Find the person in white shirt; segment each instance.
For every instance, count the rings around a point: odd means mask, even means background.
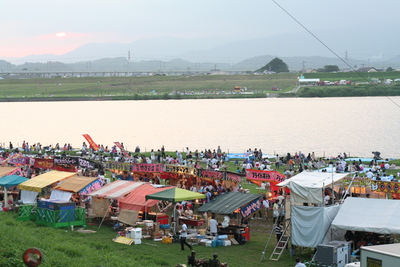
[[[209,226],[211,235],[216,236],[218,232],[218,223],[216,219],[215,220],[215,215],[212,215],[212,219],[210,221]]]
[[[187,237],[187,229],[188,229],[186,224],[184,223],[183,223],[180,237],[181,249],[182,250],[184,250],[184,245],[188,246],[190,250],[192,250],[192,246],[191,245],[187,243],[186,239]]]
[[[300,258],[296,258],[296,263],[295,267],[306,267],[306,265],[302,263]]]

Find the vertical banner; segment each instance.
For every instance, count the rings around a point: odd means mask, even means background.
[[[98,145],[94,142],[92,138],[87,134],[83,134],[84,137],[88,142],[91,148],[92,148],[96,151],[100,150],[99,149]]]
[[[114,142],[114,143],[121,151],[126,157],[131,157],[124,148],[119,142]]]

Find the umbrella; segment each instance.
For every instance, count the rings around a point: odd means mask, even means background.
[[[198,193],[183,189],[174,187],[170,189],[155,193],[154,194],[146,195],[146,200],[151,199],[153,199],[167,201],[175,203],[180,201],[189,200],[202,199],[206,198],[205,194]],[[174,217],[174,235],[176,231],[176,216],[175,216]],[[176,207],[174,204],[174,216],[175,212]]]
[[[30,179],[21,176],[15,175],[9,175],[1,178],[0,179],[0,186],[4,186],[5,187],[4,192],[4,197],[5,207],[8,207],[8,203],[7,199],[8,199],[7,193],[7,189],[12,186],[15,186],[28,180]]]

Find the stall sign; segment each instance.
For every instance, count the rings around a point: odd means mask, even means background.
[[[78,158],[72,157],[55,157],[54,160],[54,164],[61,165],[78,165],[79,163],[79,162]]]
[[[269,171],[255,170],[249,169],[251,170],[246,170],[246,179],[253,180],[272,181],[278,182],[279,183],[284,181],[285,180],[285,176],[276,171]]]
[[[380,267],[384,266],[382,265],[382,261],[383,260],[374,258],[368,257],[367,257],[367,262],[365,263],[367,263],[366,267]]]
[[[132,171],[137,172],[159,172],[163,171],[164,166],[162,165],[164,164],[132,164]]]
[[[131,171],[132,169],[132,164],[128,163],[116,162],[107,162],[106,165],[106,169],[117,170]]]
[[[374,191],[380,192],[391,193],[400,193],[399,188],[400,190],[400,183],[398,182],[388,182],[376,181],[372,181],[371,185],[371,189]]]
[[[224,173],[219,171],[203,169],[196,169],[197,171],[197,176],[202,178],[206,178],[218,180],[222,180],[224,177]]]
[[[102,183],[101,179],[98,179],[94,181],[78,192],[81,194],[87,195],[88,194],[95,190],[96,190],[102,187]]]
[[[240,183],[242,179],[241,175],[234,173],[229,172],[225,172],[224,175],[224,180],[228,180]]]
[[[33,164],[35,168],[49,169],[53,169],[54,167],[54,163],[53,159],[43,159],[37,158],[34,160],[34,164]]]
[[[8,163],[13,164],[20,165],[24,165],[29,163],[29,157],[20,157],[18,158],[11,158],[8,162]]]
[[[198,171],[198,170],[192,167],[178,166],[177,165],[165,164],[164,167],[164,172],[176,173],[185,174],[192,174],[197,175]]]
[[[95,169],[96,168],[96,164],[93,162],[83,158],[78,158],[78,165],[83,168]]]
[[[362,187],[367,186],[371,184],[371,180],[366,178],[363,178],[357,177],[355,178],[354,179],[352,185]],[[337,182],[335,182],[335,185],[345,186],[349,186],[351,183],[352,179],[350,178],[344,178]]]
[[[240,212],[243,218],[244,219],[245,219],[250,216],[254,213],[258,211],[262,208],[262,204],[261,199],[257,199],[240,208]]]
[[[83,134],[84,137],[88,142],[91,148],[92,148],[96,151],[100,150],[99,149],[99,146],[94,142],[90,135],[86,134]]]

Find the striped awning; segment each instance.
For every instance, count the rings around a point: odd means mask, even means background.
[[[127,181],[121,180],[117,180],[97,190],[91,192],[88,196],[106,198],[113,199],[117,199],[125,196],[138,187],[144,184],[145,183],[139,182]]]
[[[10,173],[14,171],[20,167],[3,166],[0,166],[0,177],[2,177],[9,174]]]

